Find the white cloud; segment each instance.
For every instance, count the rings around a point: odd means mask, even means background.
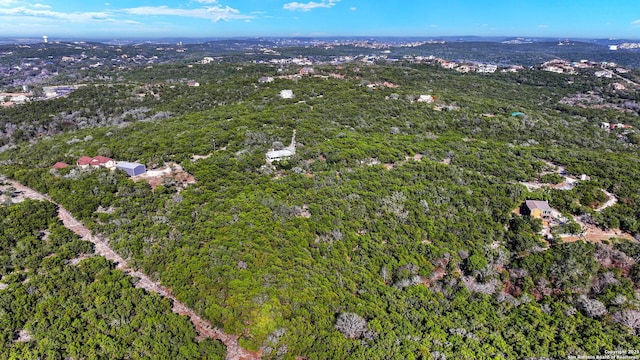
[[[172,8],[165,6],[159,6],[155,7],[151,6],[135,7],[121,10],[127,14],[145,16],[146,15],[175,16],[208,19],[212,21],[224,21],[238,19],[249,19],[253,18],[252,16],[244,15],[237,10],[228,6],[224,7],[220,6],[212,6],[196,9],[184,9]]]
[[[357,9],[357,7],[351,7],[350,10],[352,11],[356,11]]]
[[[195,0],[199,3],[206,4],[213,4],[218,2],[218,0]]]
[[[0,0],[0,6],[6,7],[11,6],[15,4],[18,4],[18,1],[16,0]]]
[[[634,27],[640,27],[640,19],[638,20],[634,20],[636,21],[631,22],[631,25]]]
[[[34,10],[23,7],[16,7],[18,8],[0,9],[0,16],[22,16],[46,18],[61,20],[76,23],[94,21],[110,21],[110,14],[102,12],[81,12],[65,13],[48,10]]]
[[[321,0],[321,2],[316,2],[312,1],[305,3],[292,2],[284,4],[283,8],[286,10],[295,11],[300,11],[307,12],[313,9],[318,8],[330,8],[336,5],[340,0]]]
[[[50,9],[51,7],[51,6],[43,4],[37,3],[31,6],[34,8],[43,9]]]
[[[536,27],[541,28],[548,28],[548,25],[544,24],[540,24],[542,25],[539,25]]]

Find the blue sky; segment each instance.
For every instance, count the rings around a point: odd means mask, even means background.
[[[640,0],[400,0],[169,0],[160,1],[144,0],[83,0],[36,0],[32,1],[0,0],[0,36],[36,36],[115,39],[119,38],[196,37],[201,38],[247,36],[411,36],[430,37],[468,35],[487,36],[612,37],[640,39]]]

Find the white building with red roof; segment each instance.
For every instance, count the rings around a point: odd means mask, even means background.
[[[79,158],[76,163],[77,166],[83,169],[88,167],[90,166],[93,159],[91,157],[85,156],[83,156]]]
[[[107,157],[101,156],[95,156],[91,161],[91,166],[100,166],[105,167],[109,169],[112,169],[116,167],[116,161],[113,159]]]
[[[110,169],[114,169],[116,166],[116,161],[110,158],[102,156],[97,156],[92,158],[87,156],[82,156],[77,160],[76,165],[82,169],[86,168],[90,166],[95,167],[104,167]]]

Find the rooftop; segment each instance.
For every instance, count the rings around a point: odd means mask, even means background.
[[[526,200],[525,205],[531,210],[535,209],[539,209],[543,211],[552,211],[552,208],[549,206],[548,201],[534,200]]]

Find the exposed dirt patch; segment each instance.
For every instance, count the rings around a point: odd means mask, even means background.
[[[580,240],[594,242],[598,243],[611,238],[617,238],[635,241],[635,238],[630,234],[624,232],[619,229],[602,229],[586,221],[575,215],[572,219],[582,227],[582,233],[578,235],[562,235],[561,238],[563,242],[572,242]]]
[[[440,280],[446,276],[446,270],[441,267],[437,267],[430,276],[431,277],[427,278],[421,277],[421,281],[420,283],[428,287],[433,283]]]
[[[635,241],[634,237],[629,234],[618,231],[610,230],[605,231],[598,229],[587,229],[587,231],[580,235],[570,235],[561,237],[563,242],[573,242],[581,240],[598,243],[612,238],[627,239],[625,240]]]
[[[395,163],[384,163],[383,166],[384,166],[386,170],[391,170],[395,168],[403,165],[408,161],[415,161],[420,162],[424,155],[420,154],[416,154],[413,156],[406,156],[404,161],[400,161]],[[363,163],[370,166],[379,164],[379,163],[376,158],[374,161],[364,162]]]
[[[70,265],[74,265],[74,266],[78,265],[81,261],[92,257],[94,255],[90,254],[81,254],[80,256],[69,260],[68,261],[67,263]]]
[[[175,185],[178,189],[185,188],[189,185],[196,183],[194,176],[188,173],[177,163],[168,163],[165,167],[158,169],[147,171],[146,173],[132,177],[133,181],[147,181],[153,189],[160,185]]]

